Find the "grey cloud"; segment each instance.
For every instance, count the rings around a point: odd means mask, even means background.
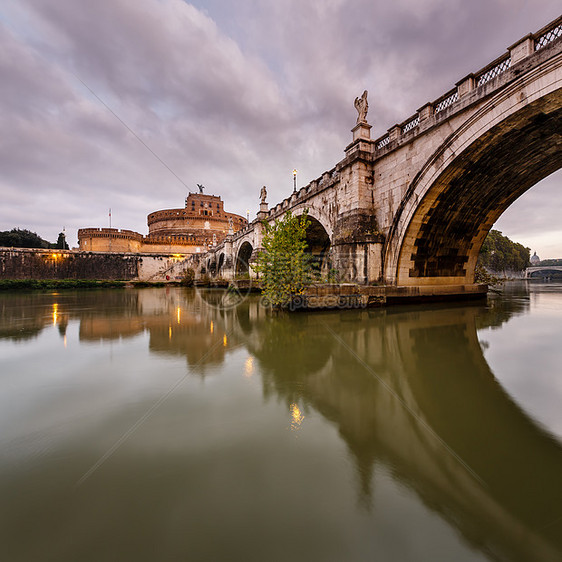
[[[427,0],[301,2],[297,0],[271,2],[206,0],[194,5],[178,0],[99,0],[90,3],[73,0],[30,0],[7,12],[11,32],[0,26],[0,81],[9,87],[0,89],[0,127],[11,134],[0,137],[0,188],[7,204],[0,209],[0,229],[13,227],[15,218],[25,220],[17,226],[46,229],[44,236],[56,237],[62,223],[69,228],[107,224],[107,209],[111,206],[117,226],[146,232],[146,214],[155,209],[181,205],[187,190],[72,74],[79,76],[189,187],[202,182],[224,199],[228,208],[244,214],[247,208],[255,214],[259,186],[267,183],[272,203],[292,191],[291,169],[298,167],[300,185],[312,180],[341,159],[355,120],[354,97],[368,88],[370,105],[369,121],[375,124],[375,136],[414,113],[417,108],[453,87],[456,81],[500,55],[510,43],[559,15],[559,3],[549,0],[537,4],[520,0]]]

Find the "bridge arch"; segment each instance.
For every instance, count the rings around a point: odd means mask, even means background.
[[[309,225],[306,232],[307,252],[312,255],[313,267],[318,275],[326,276],[331,266],[330,259],[330,252],[332,241],[332,227],[330,219],[324,211],[312,205],[300,204],[290,209],[293,216],[300,216],[306,212],[309,220]]]
[[[535,184],[562,167],[562,58],[558,56],[530,74],[519,78],[473,111],[470,117],[448,136],[425,163],[408,187],[391,224],[384,249],[384,277],[387,283],[402,285],[473,284],[475,266],[479,251],[489,230],[500,216],[514,201]]]
[[[235,272],[236,275],[243,275],[249,272],[249,266],[250,260],[252,256],[253,251],[253,247],[251,243],[246,240],[240,246],[236,255]]]
[[[306,239],[307,247],[306,252],[312,255],[312,265],[315,271],[318,276],[326,276],[331,266],[329,257],[329,253],[331,246],[331,240],[325,228],[316,218],[309,216],[309,224],[306,231]]]
[[[291,209],[293,216],[301,216],[306,210],[308,215],[309,219],[314,219],[322,227],[330,241],[332,240],[333,231],[332,222],[326,212],[322,209],[317,208],[317,205],[309,204],[310,205],[301,204]]]
[[[218,258],[217,267],[217,274],[220,275],[221,275],[223,268],[225,260],[225,255],[224,251],[222,252],[221,252]]]

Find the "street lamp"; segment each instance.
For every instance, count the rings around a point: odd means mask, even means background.
[[[294,168],[292,174],[293,172],[294,188],[294,193],[296,193],[296,186],[297,170],[295,169]]]

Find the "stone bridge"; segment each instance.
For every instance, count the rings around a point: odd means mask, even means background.
[[[454,88],[436,100],[422,106],[417,112],[376,139],[371,139],[371,126],[360,115],[344,157],[335,167],[271,208],[263,202],[256,219],[203,257],[201,264],[211,275],[231,279],[246,272],[253,277],[252,265],[263,236],[263,221],[279,219],[289,210],[298,215],[307,210],[311,221],[306,241],[324,271],[336,270],[342,281],[369,284],[377,283],[400,287],[466,287],[474,283],[474,271],[480,248],[489,230],[505,210],[523,193],[562,166],[562,21],[561,17],[538,32],[520,39],[486,67],[459,80]]]
[[[534,275],[538,273],[555,272],[559,275],[562,275],[562,266],[556,266],[540,266],[530,267],[526,268],[524,276],[525,279],[536,277],[541,277],[543,276]]]

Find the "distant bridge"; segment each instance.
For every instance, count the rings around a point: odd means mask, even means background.
[[[538,266],[530,267],[526,268],[524,278],[532,278],[536,273],[549,272],[556,272],[562,276],[562,266],[548,266]]]
[[[325,272],[334,267],[342,280],[364,284],[379,283],[401,287],[439,286],[461,290],[474,283],[474,271],[480,248],[489,230],[505,210],[527,190],[562,166],[562,21],[560,17],[538,32],[520,39],[501,56],[479,71],[465,77],[452,89],[376,139],[371,139],[369,123],[360,122],[352,129],[353,139],[345,150],[345,158],[320,177],[271,208],[263,202],[256,219],[243,230],[227,237],[225,241],[207,254],[202,265],[213,275],[228,278],[247,272],[253,276],[252,264],[263,237],[263,220],[270,221],[280,218],[289,210],[298,215],[307,210],[311,221],[307,237],[310,249]]]

